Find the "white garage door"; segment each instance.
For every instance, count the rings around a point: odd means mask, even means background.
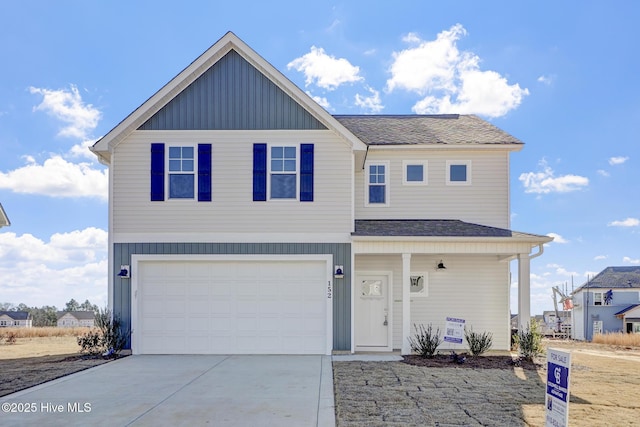
[[[136,280],[132,285],[134,301],[132,345],[135,353],[146,354],[330,354],[331,294],[327,292],[327,261],[251,260],[201,260],[197,261],[147,260],[137,262]]]

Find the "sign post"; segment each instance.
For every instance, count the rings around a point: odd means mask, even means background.
[[[547,352],[547,375],[546,396],[545,400],[546,406],[546,427],[564,427],[568,426],[569,416],[570,381],[571,365],[571,353],[549,348]]]
[[[465,320],[456,318],[446,317],[446,326],[445,330],[444,341],[458,344],[462,344],[464,335]]]

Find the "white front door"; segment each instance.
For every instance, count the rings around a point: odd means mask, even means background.
[[[385,275],[363,275],[357,274],[355,287],[355,346],[357,351],[372,351],[391,350],[391,317],[389,307],[389,277]]]

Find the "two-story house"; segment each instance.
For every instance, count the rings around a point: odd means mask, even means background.
[[[608,267],[579,287],[572,294],[573,307],[572,314],[572,339],[592,341],[594,334],[616,332],[640,333],[640,266],[621,266],[619,267]]]
[[[91,149],[109,169],[109,306],[131,332],[132,353],[185,353],[330,354],[334,351],[400,351],[407,355],[414,324],[432,324],[443,329],[447,316],[462,319],[476,331],[492,331],[496,350],[510,348],[510,260],[518,259],[519,312],[529,320],[529,260],[542,253],[542,246],[550,237],[509,230],[509,155],[523,146],[521,141],[473,115],[403,116],[332,116],[234,34],[228,33],[96,143]]]

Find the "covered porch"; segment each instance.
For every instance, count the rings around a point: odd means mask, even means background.
[[[414,334],[414,324],[432,325],[444,335],[446,317],[462,318],[476,332],[492,332],[495,350],[508,350],[510,346],[510,288],[511,280],[510,261],[516,259],[518,266],[518,311],[521,327],[526,326],[530,317],[530,260],[542,254],[543,244],[552,241],[551,237],[515,232],[510,230],[473,224],[455,220],[358,220],[352,238],[354,275],[352,289],[352,352],[398,350],[403,354],[411,354],[408,338]]]

